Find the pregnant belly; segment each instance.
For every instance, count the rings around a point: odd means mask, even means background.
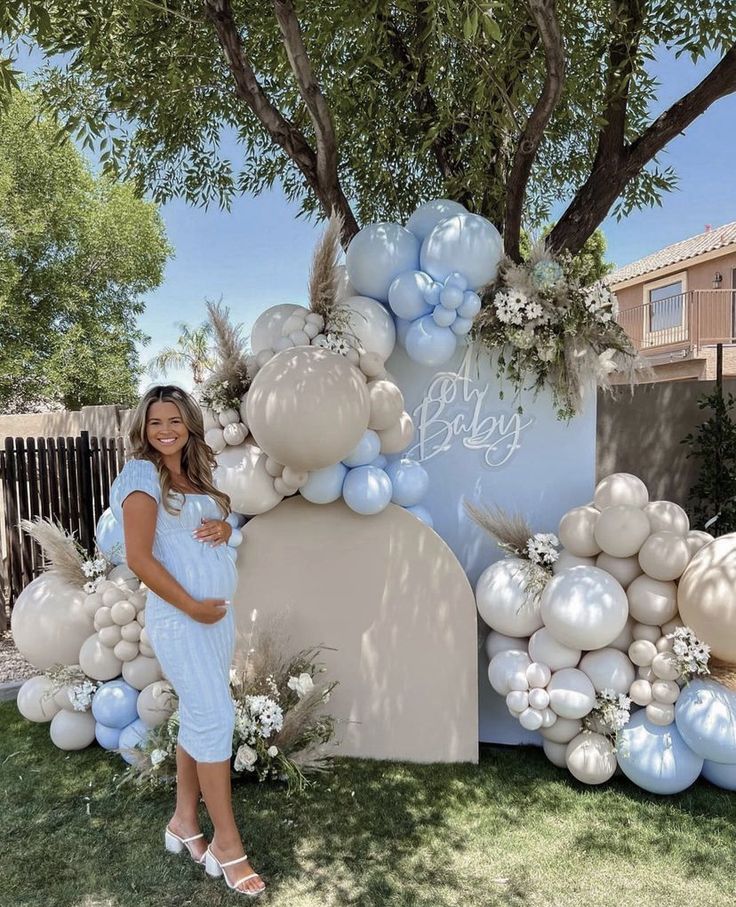
[[[237,568],[232,555],[224,544],[213,548],[207,544],[194,540],[189,533],[176,533],[161,540],[159,555],[164,566],[189,594],[198,599],[209,598],[232,599],[237,585]]]

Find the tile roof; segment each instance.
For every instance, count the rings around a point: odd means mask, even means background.
[[[634,262],[617,269],[607,276],[606,281],[611,286],[700,255],[736,243],[736,221],[673,244]]]

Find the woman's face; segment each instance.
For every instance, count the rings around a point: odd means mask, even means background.
[[[189,437],[189,432],[183,421],[179,408],[175,403],[163,401],[155,401],[148,408],[146,423],[146,437],[151,446],[163,455],[168,456],[183,450]]]

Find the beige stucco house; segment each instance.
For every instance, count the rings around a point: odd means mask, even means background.
[[[736,221],[671,245],[615,271],[605,280],[617,296],[620,308],[618,320],[653,368],[653,380],[694,379],[714,379],[716,366],[716,343],[724,344],[723,375],[736,375]]]

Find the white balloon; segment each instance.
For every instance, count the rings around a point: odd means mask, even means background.
[[[674,618],[677,613],[677,585],[671,581],[660,581],[643,574],[633,581],[627,589],[627,593],[631,615],[637,622],[654,626],[661,626]]]
[[[337,303],[351,296],[357,295],[355,288],[350,281],[346,265],[339,265],[334,268],[335,275],[336,297]],[[318,334],[324,325],[315,324]]]
[[[538,730],[542,727],[543,721],[543,716],[541,712],[533,708],[527,708],[520,714],[518,719],[521,726],[527,730],[533,731]]]
[[[276,506],[284,497],[275,490],[273,478],[266,469],[266,456],[255,444],[246,444],[240,447],[230,449],[237,458],[237,464],[232,466],[219,465],[220,460],[213,474],[215,485],[230,496],[232,508],[240,513],[251,515],[264,513]]]
[[[649,503],[649,496],[647,488],[643,481],[636,476],[628,473],[616,473],[606,477],[600,481],[596,487],[594,497],[594,504],[600,510],[612,506],[632,506],[638,508],[643,508]]]
[[[385,361],[392,353],[396,343],[396,332],[393,318],[386,308],[371,298],[364,296],[353,296],[343,301],[340,306],[341,312],[345,314],[347,319],[347,331],[357,339],[361,351],[376,353]]]
[[[652,662],[657,653],[656,645],[649,640],[636,640],[630,646],[628,652],[629,658],[633,664],[642,667],[648,667]]]
[[[580,649],[568,647],[559,642],[546,627],[542,627],[529,638],[529,655],[534,661],[546,664],[553,672],[568,667],[576,667],[580,660],[582,653]]]
[[[632,641],[637,640],[647,640],[656,644],[661,636],[661,631],[659,627],[636,622],[633,626],[632,637],[633,637]]]
[[[566,668],[554,673],[547,687],[550,697],[550,706],[561,718],[579,719],[585,716],[594,708],[596,699],[595,690],[591,681],[582,671],[574,668]]]
[[[674,704],[679,697],[681,691],[679,685],[673,680],[667,680],[657,679],[651,686],[653,699],[658,702],[663,703]]]
[[[526,588],[527,567],[525,562],[518,558],[506,558],[489,566],[479,577],[476,587],[476,598],[478,610],[482,618],[489,627],[509,636],[528,636],[540,627],[543,623],[540,611],[539,597],[532,594]]]
[[[53,693],[54,686],[51,680],[44,675],[37,675],[26,680],[18,690],[16,704],[21,715],[29,721],[43,723],[51,720],[61,707],[55,700]]]
[[[667,726],[673,723],[675,719],[675,705],[668,703],[654,701],[646,706],[646,718],[653,724],[660,726]]]
[[[542,712],[548,708],[549,704],[549,694],[545,688],[535,687],[528,692],[528,700],[529,706]]]
[[[562,744],[566,744],[575,737],[582,731],[582,722],[578,719],[571,719],[558,717],[556,722],[549,727],[544,727],[539,731],[545,739],[551,742]]]
[[[307,311],[304,307],[292,304],[282,304],[271,307],[259,315],[252,328],[250,336],[250,345],[253,352],[257,357],[260,352],[268,349],[273,350],[277,340],[281,339],[283,325],[290,316],[296,312],[302,312],[306,315]]]
[[[595,565],[609,573],[626,589],[632,581],[642,573],[642,569],[637,556],[633,556],[625,558],[614,557],[602,551],[596,559]]]
[[[220,426],[224,428],[229,425],[238,423],[240,420],[239,410],[235,409],[224,409],[218,415],[218,419]]]
[[[652,684],[646,680],[639,678],[633,681],[629,691],[629,695],[633,702],[638,705],[643,707],[648,705],[653,700]]]
[[[547,686],[551,677],[551,670],[548,665],[538,662],[532,662],[526,671],[526,678],[530,687],[543,688]]]
[[[595,538],[595,529],[600,513],[593,505],[586,505],[569,510],[561,519],[557,533],[562,546],[573,555],[580,557],[594,557],[602,550]]]
[[[594,535],[597,543],[604,552],[615,557],[625,558],[637,554],[650,533],[650,524],[645,512],[638,508],[626,506],[611,506],[602,511],[596,523]]]
[[[666,581],[676,580],[682,575],[691,558],[690,549],[685,538],[671,531],[661,530],[651,534],[643,544],[638,556],[641,567],[647,575],[657,580]]]
[[[663,531],[671,531],[684,537],[688,534],[690,526],[687,514],[682,507],[672,502],[666,501],[652,501],[643,509],[649,519],[652,532]]]
[[[552,566],[552,571],[555,576],[563,570],[575,566],[596,566],[596,559],[593,557],[583,557],[575,555],[563,548],[559,553],[558,557]]]
[[[558,767],[562,768],[566,768],[566,762],[567,742],[561,743],[555,742],[549,739],[545,739],[543,743],[543,750],[545,755],[551,763]]]
[[[529,707],[529,693],[525,691],[513,690],[506,695],[506,703],[509,710],[513,714],[520,714]]]
[[[619,635],[609,645],[610,648],[614,648],[627,653],[629,647],[633,641],[633,629],[634,623],[633,619],[629,617],[624,627]]]
[[[625,592],[618,582],[609,574],[595,567],[580,566],[564,571],[551,579],[541,597],[541,616],[546,627],[557,640],[567,646],[584,650],[598,649],[609,645],[622,632],[628,617],[628,604]]]
[[[234,423],[229,423],[223,430],[223,438],[227,445],[232,446],[238,446],[244,442],[248,434],[248,429],[241,421]]]
[[[223,428],[212,428],[205,432],[205,442],[212,450],[216,455],[223,451],[227,445],[224,436]]]
[[[498,653],[491,661],[488,668],[488,675],[490,684],[496,692],[505,697],[515,688],[510,685],[516,677],[525,676],[525,671],[531,662],[525,653],[511,650]]]
[[[675,655],[670,651],[665,651],[656,653],[651,663],[651,668],[656,678],[660,680],[667,680],[674,681],[680,677],[680,672]]]
[[[513,650],[526,654],[528,641],[527,637],[511,637],[492,630],[487,634],[484,645],[486,654],[489,661],[497,654],[501,652]]]
[[[595,689],[598,693],[608,689],[621,694],[626,694],[634,681],[636,676],[635,668],[625,653],[613,648],[604,648],[585,654],[580,663],[580,670],[584,672],[592,682]]]
[[[585,784],[596,785],[604,783],[612,778],[617,768],[617,761],[613,745],[609,739],[601,734],[585,731],[568,743],[566,754],[566,766],[575,778]]]
[[[714,540],[714,537],[709,533],[697,530],[690,530],[685,537],[685,539],[691,558],[703,547],[710,542]]]

